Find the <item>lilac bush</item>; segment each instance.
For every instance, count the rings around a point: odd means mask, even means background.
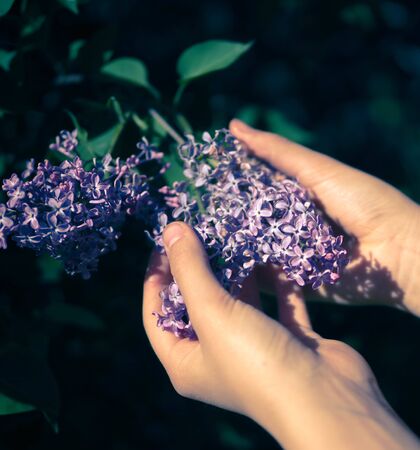
[[[248,155],[246,149],[226,130],[217,130],[213,138],[208,133],[204,133],[202,142],[197,142],[190,134],[178,147],[178,153],[184,167],[184,180],[175,181],[172,186],[164,185],[156,186],[153,181],[165,172],[168,166],[162,163],[163,153],[143,139],[138,145],[139,152],[125,160],[108,155],[85,164],[77,155],[77,132],[62,131],[50,148],[64,155],[67,159],[56,167],[47,160],[37,164],[31,159],[20,177],[14,174],[3,182],[3,189],[9,198],[6,204],[0,204],[0,248],[6,248],[9,236],[21,247],[29,248],[63,261],[66,271],[71,275],[80,274],[87,279],[96,268],[100,256],[114,249],[124,220],[130,215],[141,219],[148,229],[147,233],[160,251],[164,252],[162,234],[166,225],[174,220],[182,220],[191,225],[206,248],[213,271],[220,282],[232,295],[236,295],[256,265],[270,263],[280,266],[288,278],[301,286],[310,284],[314,290],[325,284],[334,284],[347,262],[347,253],[342,247],[342,236],[334,236],[305,190],[293,179],[287,178],[259,160]],[[155,312],[158,326],[180,337],[192,339],[196,337],[178,286],[175,281],[161,292],[162,307],[160,312]],[[158,161],[158,170],[151,177],[142,173],[142,164],[152,160]]]

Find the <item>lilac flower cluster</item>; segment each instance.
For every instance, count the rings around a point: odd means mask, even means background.
[[[120,234],[119,230],[127,215],[137,215],[151,230],[149,235],[162,252],[162,231],[171,220],[183,220],[193,227],[207,250],[214,273],[225,288],[235,296],[256,265],[270,263],[280,266],[289,279],[300,285],[311,284],[314,289],[336,282],[347,261],[347,253],[342,247],[342,236],[334,236],[306,192],[296,181],[280,174],[262,162],[249,156],[239,142],[226,130],[218,130],[213,138],[205,132],[202,143],[196,142],[191,135],[177,149],[184,166],[185,181],[177,181],[170,187],[153,183],[156,177],[149,177],[140,172],[142,164],[152,160],[158,161],[157,177],[166,171],[167,165],[162,164],[163,153],[143,139],[138,145],[139,153],[124,160],[107,155],[101,159],[85,163],[77,156],[77,132],[62,131],[50,148],[69,158],[56,167],[47,160],[36,165],[32,159],[20,177],[15,174],[3,181],[3,189],[9,198],[6,204],[0,204],[0,248],[7,248],[7,238],[11,237],[18,245],[62,260],[68,273],[81,275],[86,278],[96,269],[100,255],[114,249]],[[162,306],[160,313],[156,313],[159,326],[181,337],[196,338],[183,299],[176,282],[172,282],[161,294]]]
[[[33,160],[29,161],[25,170],[20,177],[15,174],[3,181],[3,189],[9,198],[6,204],[0,204],[0,248],[7,248],[6,238],[11,236],[18,246],[32,249],[40,253],[45,253],[63,261],[67,272],[71,274],[80,274],[86,279],[97,266],[99,256],[115,248],[116,242],[120,235],[118,231],[126,216],[140,213],[144,217],[155,218],[157,208],[151,197],[151,191],[147,177],[139,173],[138,169],[141,164],[152,159],[160,160],[164,156],[144,140],[138,144],[139,153],[125,160],[115,159],[108,155],[101,159],[90,162],[91,169],[86,169],[82,161],[75,154],[78,145],[76,132],[62,131],[50,148],[54,149],[71,158],[56,166],[46,160],[36,165]]]
[[[342,236],[335,237],[316,209],[307,192],[294,180],[281,175],[262,162],[249,156],[236,139],[226,130],[218,130],[213,138],[206,132],[201,143],[196,142],[192,136],[188,136],[188,141],[179,147],[179,154],[184,163],[184,173],[190,182],[176,183],[174,189],[166,191],[167,204],[171,207],[173,219],[182,219],[194,228],[205,246],[214,272],[224,287],[233,294],[237,293],[246,278],[257,264],[271,263],[281,266],[288,278],[300,285],[311,284],[313,289],[319,288],[323,283],[334,284],[347,262],[346,252],[342,247]],[[194,338],[195,334],[188,317],[185,305],[177,285],[174,281],[161,293],[162,311],[157,313],[158,325],[180,337]],[[161,247],[161,232],[169,220],[166,214],[160,212],[159,223],[153,234],[157,245]]]

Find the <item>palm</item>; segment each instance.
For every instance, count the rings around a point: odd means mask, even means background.
[[[339,302],[357,303],[387,303],[404,307],[405,295],[402,288],[406,283],[404,278],[410,271],[413,258],[408,253],[413,250],[411,239],[414,228],[412,224],[417,212],[417,206],[392,187],[374,177],[346,167],[334,176],[320,181],[319,172],[310,187],[316,196],[323,199],[327,212],[344,230],[353,239],[350,243],[350,256],[351,262],[343,275],[340,283],[336,286],[324,288],[323,295]]]

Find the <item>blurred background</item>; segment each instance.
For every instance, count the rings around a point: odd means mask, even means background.
[[[43,159],[56,132],[73,126],[66,109],[72,112],[91,136],[99,136],[116,118],[107,101],[114,95],[123,110],[136,111],[140,119],[156,100],[141,86],[119,84],[99,76],[101,66],[111,59],[126,56],[141,59],[148,68],[150,83],[162,93],[163,112],[172,115],[172,98],[177,88],[176,60],[185,48],[208,39],[224,39],[255,43],[249,52],[226,71],[214,73],[188,86],[178,107],[196,132],[226,126],[234,115],[254,125],[280,133],[384,179],[418,202],[420,197],[420,4],[415,1],[359,1],[261,0],[257,1],[177,0],[89,0],[0,0],[0,109],[0,173],[2,177],[20,169],[27,158]],[[130,222],[124,231],[117,250],[103,258],[98,272],[88,281],[66,276],[58,263],[12,246],[0,255],[0,393],[35,406],[39,409],[0,417],[0,449],[92,449],[132,450],[145,449],[272,449],[279,447],[261,428],[245,418],[182,398],[175,393],[147,341],[140,318],[142,280],[150,250],[138,225]],[[325,337],[342,340],[353,346],[368,360],[389,403],[413,430],[420,433],[418,406],[420,400],[419,321],[407,314],[382,307],[348,307],[309,303],[315,330]],[[121,154],[130,154],[141,135],[141,121],[127,125],[116,144]],[[0,407],[8,399],[0,397]]]

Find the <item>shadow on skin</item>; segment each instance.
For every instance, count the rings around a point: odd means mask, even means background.
[[[339,304],[363,305],[370,304],[385,304],[384,299],[390,299],[386,304],[403,310],[407,310],[403,305],[404,292],[393,278],[389,270],[371,256],[369,259],[364,256],[360,255],[351,259],[351,265],[345,268],[339,281],[334,285],[323,286],[319,291],[316,299],[332,301]]]
[[[344,269],[338,281],[333,285],[325,285],[315,292],[308,287],[304,287],[305,297],[311,300],[327,301],[345,305],[383,305],[394,306],[399,309],[407,311],[403,304],[404,292],[393,278],[390,271],[387,267],[380,264],[378,260],[374,259],[372,255],[362,255],[358,239],[354,236],[346,232],[339,222],[332,221],[329,217],[324,214],[325,209],[321,201],[311,191],[310,196],[315,204],[318,212],[331,227],[333,231],[334,235],[343,235],[344,239],[343,247],[347,250],[350,262]]]
[[[157,280],[168,281],[168,285],[172,280],[169,269],[169,264],[167,256],[164,254],[159,253],[156,249],[153,249],[151,253],[144,277],[144,281]]]
[[[298,306],[295,302],[294,299],[301,297],[301,288],[294,282],[281,279],[278,286],[281,291],[281,298],[278,298],[278,308],[279,322],[286,328],[299,340],[307,347],[315,351],[319,345],[318,341],[313,336],[313,330],[304,326],[298,321],[297,316],[299,314],[298,310]]]

